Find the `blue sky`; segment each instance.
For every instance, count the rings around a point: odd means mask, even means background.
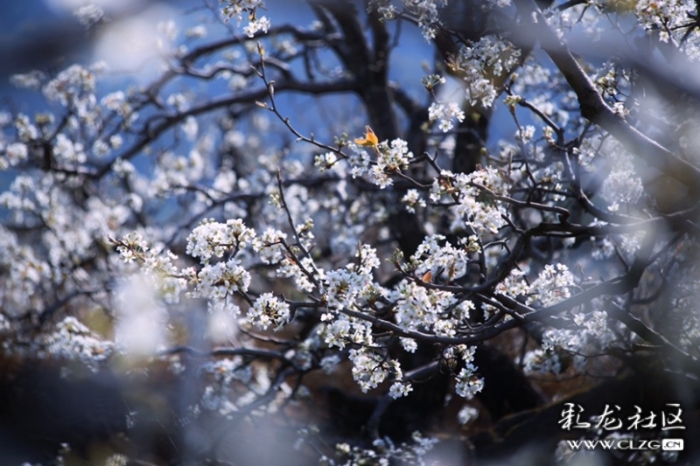
[[[97,58],[129,56],[129,49],[108,51],[100,56],[90,44],[95,42],[70,15],[70,10],[79,0],[26,0],[21,2],[5,2],[0,11],[0,41],[11,46],[18,37],[26,38],[38,33],[64,28],[76,32],[78,39],[84,39],[85,46],[71,49],[65,58],[52,57],[55,63],[49,63],[49,70],[56,71],[76,61],[89,64]],[[431,48],[415,26],[403,24],[399,46],[393,52],[389,78],[398,82],[415,98],[424,103],[429,102],[427,94],[419,80],[426,74],[421,64],[432,60]],[[196,0],[164,2],[146,1],[149,9],[138,14],[142,17],[153,11],[159,20],[173,19],[183,31],[202,22],[209,22],[209,36],[200,40],[202,43],[227,33],[225,28],[215,24],[215,18],[210,11],[192,8],[204,5]],[[338,105],[324,105],[325,109],[319,109],[318,102],[307,96],[291,95],[280,99],[281,104],[289,107],[288,114],[299,108],[317,108],[318,113],[306,115],[306,121],[299,122],[305,130],[311,131],[314,122],[340,119],[346,123],[349,131],[364,125],[362,114],[349,119],[343,109],[352,97],[337,101]],[[29,71],[5,60],[5,66],[0,65],[0,97],[5,103],[10,102],[14,110],[32,114],[43,106],[39,93],[20,90],[8,85],[9,73]],[[267,0],[267,11],[260,11],[258,15],[269,15],[273,25],[289,22],[304,26],[316,19],[304,0]],[[125,87],[129,83],[146,84],[157,72],[143,73],[139,80],[136,73],[126,72],[109,81],[100,88],[101,94]],[[497,115],[498,125],[492,125],[492,132],[501,136],[512,132],[510,119],[502,107]],[[225,83],[215,84],[208,82],[201,85],[206,92],[226,92]],[[144,23],[151,32],[155,27],[149,16]],[[119,5],[141,0],[120,0]],[[156,10],[152,9],[159,4],[168,6]],[[209,0],[214,5],[218,5],[218,0]],[[106,2],[115,0],[100,0]]]

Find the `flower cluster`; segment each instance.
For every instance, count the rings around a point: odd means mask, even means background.
[[[239,357],[222,359],[214,362],[207,363],[202,366],[202,372],[211,375],[213,380],[210,384],[205,387],[201,400],[201,405],[204,409],[217,412],[223,416],[229,416],[238,411],[241,399],[232,400],[232,384],[236,382],[244,384],[250,384],[253,379],[253,371],[249,365],[244,365]]]
[[[251,229],[246,227],[241,219],[231,219],[225,223],[221,223],[210,220],[205,220],[197,227],[192,232],[188,237],[186,252],[193,257],[199,258],[202,264],[207,264],[213,256],[220,258],[226,253],[233,253],[234,255],[247,246],[255,237],[255,232]]]
[[[247,317],[248,322],[260,329],[266,329],[271,325],[276,329],[281,327],[289,321],[290,316],[289,305],[281,301],[271,293],[265,293],[258,298],[248,312]]]
[[[150,245],[139,232],[130,232],[121,240],[116,242],[118,251],[122,260],[126,263],[138,262],[143,272],[150,276],[157,278],[155,282],[163,300],[168,303],[174,304],[179,302],[182,294],[195,279],[196,275],[194,268],[189,268],[182,270],[173,263],[178,257],[164,247],[162,243]]]
[[[86,26],[90,26],[94,25],[98,23],[104,18],[105,14],[104,10],[97,5],[93,4],[87,4],[75,9],[73,12],[74,15],[82,25]]]
[[[439,9],[447,5],[447,0],[403,0],[403,5],[408,12],[417,18],[419,26],[426,41],[431,41],[435,36],[440,25],[439,14]],[[391,0],[372,0],[369,7],[371,9],[375,9],[382,17],[386,21],[393,20],[397,17],[398,11],[397,7],[391,4]]]
[[[675,39],[679,31],[687,27],[687,18],[696,13],[697,5],[692,2],[679,0],[666,1],[638,0],[635,6],[635,12],[640,23],[648,32],[658,31],[659,39],[663,42],[668,42]]]
[[[470,400],[486,389],[474,360],[477,345],[492,345],[518,364],[524,375],[548,373],[574,375],[596,358],[634,349],[642,337],[615,319],[612,306],[644,313],[643,324],[693,355],[700,335],[700,321],[693,309],[700,289],[690,210],[660,215],[645,184],[664,163],[696,163],[692,122],[666,132],[691,115],[673,102],[643,108],[639,75],[616,58],[594,68],[581,57],[578,82],[541,59],[556,43],[524,56],[508,38],[505,16],[510,0],[483,1],[479,14],[498,13],[468,39],[439,24],[445,0],[371,0],[367,6],[384,20],[400,19],[417,24],[425,38],[451,39],[456,46],[445,66],[465,85],[459,101],[442,100],[434,89],[447,81],[436,73],[422,80],[431,100],[412,97],[406,82],[376,82],[397,104],[384,109],[397,124],[389,131],[367,94],[358,92],[364,112],[340,111],[347,121],[334,115],[333,104],[308,110],[309,124],[325,115],[323,131],[299,125],[286,115],[289,92],[322,96],[364,85],[363,72],[381,71],[389,56],[348,64],[352,11],[314,3],[319,22],[309,29],[288,24],[272,30],[261,0],[222,0],[216,14],[246,24],[239,35],[220,36],[230,25],[196,25],[181,36],[174,20],[156,26],[170,51],[158,78],[144,86],[102,91],[104,65],[73,65],[53,73],[35,71],[12,76],[11,83],[50,101],[49,111],[20,113],[0,111],[0,167],[6,178],[0,194],[0,325],[1,349],[101,368],[111,355],[140,354],[128,364],[166,363],[169,378],[201,377],[205,383],[187,412],[234,417],[236,426],[280,408],[291,421],[294,404],[314,393],[315,378],[329,375],[393,399],[421,394],[423,375],[434,368],[452,377],[439,391]],[[693,1],[563,2],[535,16],[534,28],[552,28],[562,42],[580,27],[589,35],[600,21],[635,18],[652,37],[647,46],[682,50],[691,58],[699,42]],[[379,438],[371,449],[338,444],[337,457],[360,464],[420,461],[433,440],[417,438],[410,447]],[[634,162],[653,138],[680,154],[649,170]],[[583,111],[577,82],[620,116],[613,123]],[[530,324],[537,330],[521,349],[493,337]],[[75,13],[87,26],[105,21],[102,9],[84,7]],[[664,315],[643,301],[672,295],[674,308]],[[456,417],[464,425],[481,413],[468,403]],[[383,24],[371,13],[373,45],[381,45]],[[639,283],[624,279],[632,263],[646,268]],[[619,133],[644,131],[633,152]],[[653,262],[634,257],[648,239],[653,247]],[[349,138],[344,132],[363,124],[371,116],[362,138]],[[585,304],[574,295],[581,291],[603,295]],[[500,95],[508,108],[503,114],[490,112]],[[407,126],[415,133],[396,137]]]
[[[262,31],[263,33],[267,33],[271,25],[270,20],[265,16],[253,20],[244,28],[244,32],[247,36],[251,38],[255,36],[258,31]]]
[[[337,455],[346,460],[342,465],[376,464],[382,466],[387,466],[394,463],[423,465],[425,455],[433,449],[439,439],[428,437],[424,437],[418,432],[414,432],[412,436],[413,443],[402,443],[396,446],[389,437],[375,440],[372,445],[373,448],[362,448],[358,446],[353,447],[346,443],[336,444],[335,448]],[[320,464],[328,465],[337,464],[330,458],[325,456],[320,459]]]
[[[408,149],[407,142],[401,139],[394,139],[390,145],[385,142],[380,143],[378,147],[378,158],[376,163],[370,170],[370,174],[373,181],[382,188],[392,185],[391,173],[397,173],[408,168],[409,162],[413,155]]]
[[[561,351],[573,355],[573,366],[579,373],[589,361],[586,355],[595,354],[608,348],[615,339],[615,329],[608,324],[608,314],[604,311],[594,311],[586,314],[579,312],[574,314],[572,319],[568,318],[564,320],[571,322],[567,328],[548,329],[543,335],[541,348],[533,350],[527,353],[524,360],[527,373],[558,374],[562,371]]]
[[[528,303],[538,302],[543,306],[548,306],[556,303],[571,296],[571,289],[574,285],[574,278],[566,265],[562,264],[546,265],[544,269],[530,287],[531,294],[528,299]]]
[[[464,112],[457,103],[451,102],[446,105],[444,104],[432,103],[428,110],[430,122],[439,121],[439,127],[441,131],[446,132],[450,131],[454,126],[453,120],[455,119],[460,122],[464,121],[465,116]]]
[[[68,316],[57,324],[54,331],[44,336],[40,341],[36,343],[39,348],[38,355],[45,358],[57,358],[78,361],[83,363],[92,370],[96,372],[100,366],[114,351],[114,346],[112,342],[100,339],[87,327],[75,318]]]
[[[520,62],[520,50],[507,42],[499,40],[492,36],[484,36],[472,45],[462,47],[458,56],[448,63],[454,72],[462,77],[466,83],[465,93],[467,101],[474,105],[480,104],[484,107],[490,107],[499,93],[492,77],[500,77],[514,69]]]
[[[80,100],[75,103],[81,102],[85,104],[94,104],[94,97],[93,93],[96,85],[95,72],[97,68],[91,70],[78,65],[73,65],[62,71],[53,79],[46,84],[43,89],[44,94],[49,100],[58,101],[65,107],[77,97],[83,97],[87,100]]]
[[[611,142],[604,147],[605,154],[609,154],[610,161],[612,166],[608,175],[603,184],[601,194],[611,202],[608,208],[611,211],[617,211],[622,208],[627,210],[639,200],[644,191],[641,180],[638,175],[634,166],[632,157],[617,143]]]
[[[455,389],[456,393],[469,401],[478,393],[484,389],[484,379],[476,375],[477,368],[474,366],[473,361],[476,348],[472,347],[461,346],[459,347],[453,347],[446,349],[446,357],[450,358],[455,355],[459,355],[465,365],[456,377],[457,383]]]
[[[285,248],[283,243],[287,236],[286,234],[279,230],[271,228],[267,228],[261,235],[253,240],[253,249],[259,254],[262,261],[267,264],[274,264],[278,263],[284,258]]]
[[[28,150],[27,145],[21,142],[15,142],[6,147],[5,151],[5,155],[0,158],[0,169],[5,170],[10,167],[15,166],[27,159],[28,155]]]
[[[409,189],[402,199],[402,201],[405,205],[408,212],[412,213],[416,213],[416,207],[426,207],[426,202],[421,196],[420,192],[415,189]]]
[[[523,359],[524,371],[528,374],[553,374],[557,375],[561,372],[562,368],[561,362],[558,354],[553,351],[548,351],[538,348],[527,353]]]
[[[366,392],[375,388],[391,375],[398,379],[402,378],[402,372],[398,361],[387,359],[385,356],[375,353],[368,349],[350,349],[349,358],[353,363],[352,376],[359,385],[362,391]],[[400,396],[410,391],[410,385],[406,384],[399,384],[393,391],[393,395]]]
[[[495,196],[506,194],[508,186],[503,178],[496,169],[490,167],[468,174],[460,173],[456,175],[444,169],[438,178],[433,182],[430,194],[431,201],[440,202],[444,197],[458,204],[450,209],[455,217],[450,228],[454,231],[470,228],[479,235],[487,233],[495,234],[506,223],[503,217],[507,215],[505,208],[496,200]]]
[[[221,3],[225,3],[221,10],[222,15],[226,21],[235,18],[239,26],[243,18],[244,13],[248,13],[249,23],[244,29],[245,34],[249,37],[254,37],[255,33],[261,30],[266,33],[270,26],[270,22],[268,18],[264,16],[260,18],[256,18],[256,9],[265,9],[265,4],[264,0],[221,0]]]

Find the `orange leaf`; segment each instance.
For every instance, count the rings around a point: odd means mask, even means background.
[[[376,147],[379,141],[377,137],[373,131],[369,126],[365,126],[366,133],[364,138],[359,138],[354,140],[357,145],[368,147]]]

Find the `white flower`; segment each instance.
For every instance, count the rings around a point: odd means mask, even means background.
[[[244,33],[249,37],[253,38],[258,31],[262,31],[263,33],[267,33],[271,25],[269,19],[264,16],[252,21],[244,28]]]
[[[190,116],[185,119],[185,122],[181,126],[181,127],[186,136],[189,141],[193,141],[196,139],[198,131],[198,124],[196,118]]]
[[[198,25],[194,27],[187,30],[185,34],[187,38],[202,38],[207,36],[207,28],[203,25]]]
[[[465,115],[457,103],[451,101],[448,105],[433,103],[429,108],[429,118],[431,122],[439,120],[439,127],[444,132],[451,130],[454,126],[453,119],[456,119],[460,122],[464,121]]]
[[[36,70],[28,73],[22,74],[15,74],[10,77],[10,83],[17,87],[21,88],[32,89],[39,89],[46,78],[46,74],[41,71]]]
[[[473,375],[473,371],[465,367],[457,376],[457,383],[455,387],[455,390],[457,394],[469,400],[482,390],[484,386],[484,380]]]
[[[16,142],[9,145],[6,149],[6,156],[10,166],[14,166],[27,158],[28,154],[28,150],[25,144],[20,142]]]
[[[277,329],[281,327],[288,322],[290,316],[289,311],[289,305],[279,300],[271,293],[265,293],[258,298],[248,312],[247,317],[248,322],[258,328],[262,329],[266,329],[271,325]]]
[[[548,264],[533,283],[530,288],[531,294],[527,302],[531,303],[538,300],[543,306],[548,306],[565,299],[571,296],[570,288],[574,285],[574,277],[569,271],[567,266],[563,264],[552,265]]]
[[[426,207],[426,202],[421,196],[418,190],[414,189],[409,189],[402,199],[402,201],[406,206],[406,210],[411,213],[415,213],[416,207]]]
[[[90,26],[99,22],[104,16],[104,10],[98,6],[94,4],[88,4],[74,10],[73,13],[81,24],[85,26]]]
[[[410,383],[402,382],[394,382],[390,388],[389,395],[395,399],[399,398],[403,396],[407,396],[413,389]]]
[[[261,235],[253,240],[253,248],[260,253],[261,258],[264,263],[271,264],[280,262],[284,258],[285,248],[281,243],[287,236],[285,233],[268,227]]]
[[[316,156],[314,160],[314,166],[318,167],[320,172],[323,172],[333,167],[338,160],[336,154],[333,152],[329,152],[324,154]]]
[[[413,353],[417,350],[418,346],[416,341],[413,339],[401,337],[400,342],[405,351],[410,352],[408,353]]]
[[[478,417],[479,413],[477,409],[469,405],[465,405],[458,413],[457,418],[458,416],[458,421],[461,425],[465,425]]]
[[[362,391],[366,392],[377,387],[381,383],[392,373],[398,378],[402,375],[399,363],[394,360],[388,360],[380,355],[372,352],[366,348],[350,349],[349,358],[353,363],[352,373],[355,380],[359,385]],[[410,386],[405,387],[401,387],[399,383],[393,391],[397,394],[407,394],[410,390]]]
[[[521,144],[525,144],[531,141],[534,135],[535,131],[535,127],[531,125],[527,125],[520,128],[516,131],[515,137]]]
[[[248,242],[255,238],[255,233],[252,229],[246,228],[241,219],[231,219],[224,224],[212,221],[205,221],[193,230],[193,231],[188,237],[188,242],[186,252],[194,257],[199,257],[202,263],[207,263],[212,256],[222,257],[224,253],[228,251],[239,250],[246,247]]]

